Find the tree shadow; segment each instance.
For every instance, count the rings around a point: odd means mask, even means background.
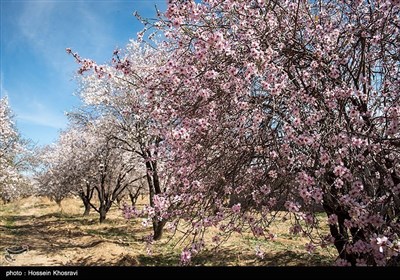
[[[93,256],[89,256],[83,257],[73,261],[68,262],[65,266],[136,266],[140,265],[137,259],[136,258],[129,255],[123,255],[116,257],[110,263],[110,260],[106,260],[105,258],[96,258]]]
[[[86,232],[92,235],[101,237],[106,238],[109,240],[115,239],[116,240],[124,240],[128,242],[132,241],[139,242],[145,241],[144,240],[144,236],[148,231],[148,229],[144,228],[135,228],[134,232],[128,229],[128,226],[120,226],[118,227],[108,227],[97,229],[88,229]]]
[[[166,254],[159,255],[158,254],[152,255],[141,254],[137,256],[137,260],[139,265],[142,266],[175,266],[179,265],[179,255],[178,257],[176,253],[170,253]]]
[[[55,256],[64,250],[85,249],[93,248],[104,242],[113,243],[124,247],[119,255],[113,255],[106,259],[102,255],[96,256],[89,255],[75,257],[73,261],[69,261],[66,265],[103,265],[107,266],[116,265],[165,266],[179,266],[180,258],[179,250],[164,250],[166,245],[156,248],[155,252],[151,255],[140,253],[134,257],[126,253],[125,246],[129,246],[130,242],[142,242],[144,237],[150,233],[149,229],[142,227],[132,227],[133,223],[117,223],[112,220],[106,223],[99,224],[97,219],[93,215],[89,216],[68,215],[58,212],[40,216],[30,215],[3,215],[1,218],[0,235],[1,233],[0,252],[9,247],[24,245],[28,245],[30,250],[35,250],[38,254],[46,256]],[[288,250],[266,252],[263,259],[257,258],[254,253],[241,251],[236,248],[226,248],[222,247],[214,250],[204,250],[192,258],[192,266],[232,266],[236,265],[257,266],[290,266],[295,264],[300,266],[329,265],[332,261],[329,257],[316,253],[312,255]],[[90,227],[95,223],[96,227]]]
[[[2,215],[2,217],[0,217],[0,221],[3,221],[5,225],[3,227],[7,227],[10,225],[14,224],[16,222],[20,222],[31,221],[36,218],[35,217],[34,215]],[[1,227],[3,226],[0,226]]]
[[[28,245],[30,250],[35,250],[44,254],[54,253],[61,250],[73,248],[80,248],[84,249],[96,246],[106,240],[99,239],[102,230],[100,228],[97,233],[82,230],[82,225],[89,225],[94,224],[90,218],[84,218],[56,213],[51,213],[39,217],[33,216],[6,215],[1,218],[4,224],[0,226],[0,232],[4,233],[1,238],[0,251],[13,246]],[[103,232],[108,237],[112,237],[116,238],[120,237],[123,233],[128,237],[128,233],[119,228],[109,228]],[[120,240],[114,240],[111,238],[106,241],[118,244],[123,244]],[[79,238],[88,237],[87,243],[81,244]]]
[[[332,259],[330,257],[316,253],[312,254],[295,252],[288,250],[281,252],[276,252],[273,254],[265,254],[264,259],[257,261],[261,264],[268,266],[293,266],[294,262],[298,266],[328,266],[332,263]]]
[[[315,266],[328,265],[331,260],[327,257],[317,254],[313,256],[290,251],[280,252],[265,254],[263,259],[256,258],[255,254],[247,253],[242,253],[232,249],[224,248],[220,248],[217,250],[205,250],[193,257],[190,265],[195,266],[293,266],[294,263],[297,266]],[[149,255],[142,254],[137,257],[139,265],[144,266],[175,266],[180,265],[179,255],[176,251],[175,253],[159,254]]]

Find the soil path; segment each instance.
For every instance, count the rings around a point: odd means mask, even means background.
[[[138,264],[133,255],[136,255],[129,243],[120,238],[107,238],[103,235],[95,234],[99,232],[107,233],[110,229],[110,224],[98,224],[95,215],[83,218],[79,216],[80,208],[75,206],[77,203],[73,198],[63,202],[63,212],[54,204],[43,198],[31,198],[22,201],[3,212],[0,218],[0,251],[2,255],[0,265],[31,266],[74,265],[133,265]],[[4,257],[6,248],[17,246],[28,245],[29,249],[26,253],[13,255],[14,261]],[[115,232],[129,229],[127,224],[122,220],[120,226],[113,226]],[[116,213],[109,216],[115,220]]]

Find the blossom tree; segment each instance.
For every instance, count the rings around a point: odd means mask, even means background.
[[[167,12],[156,21],[146,23],[163,31],[168,40],[164,44],[172,50],[168,62],[146,79],[145,93],[152,101],[154,118],[163,124],[163,155],[170,158],[168,167],[174,175],[163,198],[169,202],[156,206],[156,211],[165,212],[170,219],[189,221],[190,231],[200,241],[183,253],[186,259],[200,247],[203,229],[216,225],[224,232],[241,231],[247,227],[257,236],[267,236],[267,227],[281,203],[289,213],[293,224],[292,233],[310,236],[310,243],[305,246],[311,252],[318,246],[324,247],[332,243],[338,251],[338,265],[389,265],[398,263],[400,245],[399,240],[400,195],[399,72],[400,5],[398,1],[236,1],[208,0],[198,3],[191,1],[169,1]],[[329,236],[322,236],[317,229],[321,222],[316,214],[321,208],[326,213],[330,231]]]
[[[39,156],[41,160],[41,169],[36,171],[36,177],[41,186],[40,191],[40,195],[44,195],[55,201],[57,204],[61,205],[61,201],[68,196],[76,194],[81,198],[85,207],[84,215],[88,215],[91,209],[89,202],[93,195],[94,190],[89,181],[85,179],[90,167],[90,145],[95,144],[89,141],[95,138],[89,138],[87,134],[77,129],[68,129],[60,134],[58,141],[52,145],[46,146],[40,151]]]
[[[121,149],[130,152],[133,160],[143,167],[143,175],[147,184],[147,192],[149,196],[150,207],[143,212],[149,212],[154,233],[152,239],[157,240],[161,238],[166,219],[153,211],[156,202],[155,197],[163,192],[163,180],[165,172],[158,156],[158,148],[162,139],[160,135],[160,123],[155,121],[151,114],[152,97],[142,93],[145,77],[151,76],[167,57],[165,50],[143,45],[136,41],[132,40],[123,51],[118,50],[114,51],[114,57],[110,65],[98,65],[89,59],[83,59],[67,48],[68,53],[72,54],[81,66],[78,72],[82,74],[79,79],[81,84],[80,97],[89,110],[96,112],[97,116],[107,118],[110,122],[108,126],[98,130],[100,134],[114,142]],[[136,201],[138,194],[146,190],[138,184],[136,188],[129,187],[131,202]]]
[[[115,146],[111,139],[104,137],[97,132],[106,129],[107,123],[105,120],[96,119],[96,122],[86,123],[78,125],[72,122],[69,129],[65,131],[61,134],[57,143],[51,147],[47,147],[47,152],[43,153],[44,163],[44,168],[38,177],[43,187],[44,192],[54,198],[58,204],[62,199],[69,195],[78,195],[83,201],[85,208],[84,215],[88,215],[91,207],[99,214],[100,222],[104,221],[108,212],[112,205],[121,195],[126,188],[138,179],[133,177],[136,165],[127,152]],[[96,205],[92,200],[95,193],[99,205]]]
[[[85,184],[92,184],[100,204],[96,206],[89,201],[92,208],[98,212],[100,216],[100,222],[104,221],[107,213],[115,201],[134,183],[144,177],[138,171],[137,163],[130,152],[122,149],[118,145],[113,139],[103,135],[103,131],[107,130],[109,123],[107,120],[102,120],[93,127],[95,134],[92,135],[95,144],[94,149],[90,151],[92,155],[90,163],[86,162],[84,166],[90,166],[90,171],[86,173]]]
[[[21,172],[25,170],[28,166],[29,153],[27,149],[26,142],[20,136],[15,126],[11,109],[9,106],[7,97],[0,98],[0,196],[3,202],[8,202],[13,199],[25,194],[29,187],[29,183]]]

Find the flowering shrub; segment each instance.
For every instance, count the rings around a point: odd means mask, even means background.
[[[157,22],[168,39],[166,44],[174,49],[169,61],[146,80],[146,93],[160,97],[154,106],[165,108],[156,118],[162,121],[168,118],[163,132],[173,175],[168,194],[182,198],[169,215],[174,218],[190,221],[195,235],[208,226],[221,224],[220,228],[225,232],[238,231],[246,225],[258,235],[264,234],[259,228],[266,228],[272,213],[282,201],[284,206],[292,215],[296,231],[307,235],[319,226],[316,210],[323,210],[327,214],[331,236],[340,258],[350,264],[386,265],[398,262],[398,255],[400,204],[399,196],[400,178],[399,120],[400,116],[399,85],[399,34],[400,13],[398,1],[227,1],[208,0],[197,3],[193,1],[170,1],[165,15]],[[306,247],[309,252],[327,243],[325,237],[318,241],[314,239]]]

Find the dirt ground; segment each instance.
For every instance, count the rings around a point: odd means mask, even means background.
[[[0,266],[66,266],[70,265],[95,266],[162,266],[179,265],[181,248],[174,246],[174,242],[169,240],[167,232],[162,240],[153,245],[149,254],[143,238],[151,233],[151,229],[142,227],[140,220],[125,220],[117,207],[113,208],[108,215],[105,223],[99,225],[97,213],[93,212],[88,216],[82,217],[83,208],[79,199],[70,198],[62,201],[62,209],[55,203],[50,201],[46,198],[32,197],[5,205],[0,205]],[[288,234],[288,227],[284,223],[275,229],[278,235],[275,241],[260,241],[248,236],[232,236],[226,244],[216,250],[206,250],[193,258],[193,265],[244,266],[277,266],[298,265],[302,266],[319,265],[329,265],[334,262],[334,252],[332,248],[325,250],[320,249],[313,255],[308,254],[304,249],[307,240],[300,237],[293,237]],[[21,254],[13,255],[14,260],[5,258],[5,249],[10,247],[28,245],[30,250]],[[254,247],[260,244],[266,253],[263,259],[257,258]]]

